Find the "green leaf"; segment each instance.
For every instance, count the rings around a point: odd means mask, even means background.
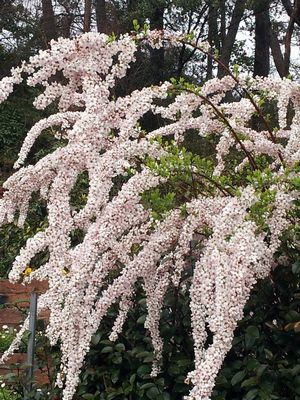
[[[146,393],[147,398],[148,398],[152,400],[157,400],[157,398],[160,393],[157,387],[153,387],[149,389]]]
[[[252,371],[257,369],[258,367],[259,369],[260,364],[256,359],[252,358],[247,358],[245,361],[247,362],[245,363],[247,370],[248,370]]]
[[[239,66],[236,64],[234,64],[233,69],[233,73],[235,77],[238,77],[239,73]]]
[[[109,346],[104,347],[101,351],[101,353],[109,353],[113,352],[113,347]]]
[[[177,361],[177,365],[180,367],[192,366],[190,365],[192,365],[192,361],[189,359],[181,359]]]
[[[129,380],[129,381],[132,386],[135,381],[136,379],[136,374],[132,374]]]
[[[166,392],[165,392],[161,394],[157,397],[157,400],[171,400],[170,394]]]
[[[257,397],[258,393],[258,389],[253,389],[249,391],[243,398],[243,400],[253,400]]]
[[[99,342],[101,338],[101,334],[97,333],[98,334],[93,335],[91,341],[93,345],[97,345]]]
[[[241,360],[237,360],[233,362],[232,367],[237,370],[241,370],[242,366],[243,366],[243,362]]]
[[[235,374],[231,380],[231,383],[233,386],[242,381],[246,375],[246,371],[240,371]]]
[[[246,330],[246,335],[248,335],[255,338],[255,339],[259,338],[259,331],[257,327],[252,325],[253,326],[248,326],[248,328]]]
[[[272,360],[274,356],[272,352],[270,350],[266,349],[264,349],[265,355],[266,353],[266,358],[270,360]]]
[[[216,384],[219,385],[227,385],[228,381],[226,377],[221,373],[220,373],[217,378],[216,380]]]
[[[145,314],[141,316],[140,316],[137,321],[137,324],[139,324],[143,325],[145,322],[147,315]]]
[[[81,397],[84,399],[89,400],[94,400],[95,398],[95,396],[93,394],[87,393],[85,395],[84,393]]]
[[[150,369],[149,365],[144,365],[140,366],[137,370],[137,374],[141,377],[144,377],[150,374],[151,368]]]
[[[111,345],[114,343],[109,340],[106,339],[99,342],[102,344],[107,345]]]
[[[179,366],[175,364],[171,365],[168,369],[169,374],[173,376],[179,375],[181,371],[180,370]]]
[[[133,22],[133,25],[134,31],[138,32],[140,29],[140,24],[139,24],[137,19],[135,19],[131,22]]]
[[[268,365],[264,364],[262,365],[257,369],[256,373],[258,377],[261,377],[265,371],[267,369]]]
[[[296,177],[291,180],[293,181],[291,181],[296,188],[297,189],[299,189],[300,191],[300,177]]]
[[[120,370],[114,370],[111,375],[111,380],[114,385],[117,381],[118,381],[119,377]]]
[[[143,358],[148,356],[152,354],[151,353],[147,351],[143,351],[136,354],[137,359],[138,358]]]
[[[119,343],[115,345],[115,350],[119,352],[121,352],[125,351],[125,345],[123,343]]]
[[[155,384],[151,382],[144,384],[141,386],[140,385],[140,389],[145,390],[150,388],[155,387]]]
[[[119,353],[114,353],[112,357],[112,361],[114,364],[118,364],[117,365],[122,363],[122,355]]]
[[[142,362],[147,363],[151,363],[153,362],[153,358],[154,358],[152,353],[150,354],[142,360],[144,361]]]
[[[245,387],[256,386],[257,384],[257,378],[255,377],[251,377],[253,378],[250,378],[246,380],[243,383],[242,381],[241,387]]]
[[[111,43],[115,41],[117,38],[116,34],[113,32],[109,35],[107,42],[107,43]]]
[[[108,400],[113,400],[117,399],[118,395],[119,394],[115,392],[113,393],[108,394],[107,399]]]
[[[138,304],[143,306],[146,305],[146,298],[144,297],[138,301]]]
[[[299,313],[295,310],[289,310],[285,316],[286,321],[290,323],[293,322],[298,322],[300,319],[300,313]]]
[[[292,263],[292,272],[295,274],[299,274],[300,272],[300,260],[296,261],[293,265]]]
[[[257,327],[255,326],[250,326],[246,329],[245,340],[245,344],[248,349],[253,346],[255,342],[259,337],[259,331]]]

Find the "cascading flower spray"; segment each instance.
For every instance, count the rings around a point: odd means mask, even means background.
[[[178,285],[185,269],[192,239],[202,242],[193,271],[190,293],[191,319],[195,353],[195,366],[186,379],[193,384],[188,400],[209,400],[216,376],[231,345],[237,322],[242,318],[244,305],[256,280],[268,276],[274,264],[274,255],[280,245],[280,236],[291,222],[287,217],[296,195],[288,181],[293,178],[300,158],[300,92],[297,84],[288,80],[235,77],[231,75],[208,81],[201,87],[181,82],[165,82],[158,86],[146,87],[123,97],[112,96],[112,91],[119,80],[125,76],[139,46],[144,41],[157,49],[166,40],[169,45],[180,45],[184,38],[154,31],[132,36],[126,34],[115,41],[103,34],[87,33],[75,39],[61,39],[51,42],[51,48],[38,54],[12,71],[12,76],[0,81],[0,101],[4,101],[26,74],[28,86],[40,85],[44,90],[34,101],[36,109],[44,109],[53,102],[57,102],[58,112],[35,124],[27,134],[15,165],[18,170],[4,184],[5,191],[0,203],[0,225],[13,222],[17,214],[19,227],[24,224],[32,194],[38,192],[47,204],[47,227],[29,239],[16,258],[9,276],[11,281],[47,280],[50,288],[39,299],[38,310],[50,309],[50,316],[47,331],[51,344],[59,343],[62,354],[58,385],[63,386],[63,400],[71,400],[75,393],[80,371],[92,337],[111,305],[118,302],[120,311],[109,339],[116,340],[134,299],[135,284],[139,278],[143,280],[147,300],[148,316],[145,323],[152,337],[154,351],[153,376],[159,372],[163,343],[159,333],[159,320],[165,293],[170,285]],[[163,138],[174,138],[179,147],[186,131],[195,130],[203,138],[215,137],[215,171],[207,177],[195,169],[191,171],[192,177],[200,176],[207,190],[196,192],[182,202],[181,207],[173,207],[160,221],[153,221],[150,210],[142,201],[143,194],[168,183],[168,174],[159,174],[159,165],[169,154]],[[232,151],[237,162],[232,172],[237,174],[245,168],[259,172],[258,157],[267,156],[273,180],[266,189],[273,193],[263,217],[265,225],[261,227],[253,211],[259,202],[261,193],[253,181],[240,180],[236,188],[228,188],[219,177],[228,174],[228,158]],[[43,131],[51,127],[62,134],[66,143],[32,165],[23,165],[34,142]],[[263,91],[265,98],[278,103],[279,128],[252,129],[251,120],[257,109],[258,91]],[[79,211],[70,206],[71,192],[79,175],[84,172],[88,174],[89,189],[86,203]],[[48,250],[49,259],[26,278],[22,274],[33,257],[43,250]],[[160,128],[142,134],[141,120],[148,111],[163,121]],[[29,321],[25,322],[11,347],[2,358],[3,362],[16,348]],[[84,232],[83,241],[75,246],[71,241],[71,235],[77,228]],[[241,93],[231,102],[226,102],[226,94],[234,90]],[[286,120],[288,104],[293,104],[294,113],[290,121]],[[124,176],[124,183],[116,189],[115,178]],[[150,159],[158,168],[150,168],[145,159]],[[212,344],[207,344],[208,330],[213,338]],[[113,271],[117,272],[113,280],[107,281]],[[60,80],[53,78],[59,73],[65,78]],[[138,247],[138,251],[132,252],[132,246]],[[207,234],[197,235],[202,230]]]

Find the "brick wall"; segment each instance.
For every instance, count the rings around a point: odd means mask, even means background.
[[[33,290],[39,293],[45,292],[47,288],[47,282],[40,282],[36,281],[28,285],[16,284],[12,284],[6,279],[0,279],[0,301],[1,305],[0,314],[0,326],[6,325],[15,327],[19,325],[23,321],[26,316],[26,311],[29,307],[30,295]]]
[[[38,293],[42,293],[46,291],[47,287],[47,282],[40,282],[36,281],[28,285],[16,284],[12,284],[6,279],[0,279],[0,302],[1,306],[0,311],[0,328],[4,325],[18,329],[20,324],[27,317],[30,300],[30,295],[32,291],[36,291]],[[13,372],[17,373],[18,369],[22,370],[22,364],[26,363],[27,356],[26,353],[15,353],[10,358],[5,365],[0,365],[0,375],[4,377],[7,374]],[[48,383],[48,378],[44,371],[36,371],[34,379],[40,383]],[[46,312],[38,318],[47,320],[48,316]]]

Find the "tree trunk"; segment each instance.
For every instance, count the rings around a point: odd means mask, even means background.
[[[270,18],[269,14],[270,0],[256,0],[254,5],[255,23],[255,49],[254,72],[254,76],[268,76],[270,71],[270,54],[269,50],[270,46]]]
[[[107,20],[106,7],[105,0],[96,0],[96,17],[97,31],[100,33],[109,33],[108,30]]]
[[[228,30],[224,40],[223,46],[221,50],[220,61],[227,67],[228,67],[230,60],[234,44],[240,23],[244,13],[247,0],[236,0]],[[218,77],[223,77],[226,73],[224,69],[221,65],[219,65],[218,72]]]
[[[44,35],[45,41],[45,47],[49,47],[49,42],[53,39],[57,39],[58,35],[57,34],[57,30],[52,1],[50,0],[42,0],[42,30]]]
[[[225,42],[226,32],[226,5],[225,0],[219,0],[219,4],[220,22],[220,38],[221,46],[223,47]]]
[[[71,32],[71,27],[74,20],[74,16],[71,14],[69,14],[62,17],[62,18],[60,30],[60,35],[65,38],[70,38]]]
[[[218,32],[218,8],[215,2],[211,2],[209,6],[208,17],[208,41],[212,49],[215,49],[220,50],[220,38]],[[212,58],[208,56],[207,63],[207,72],[206,77],[207,79],[211,79],[213,75],[213,62]]]
[[[163,47],[159,49],[153,49],[151,52],[151,60],[153,79],[153,84],[158,84],[163,81],[165,77],[164,70],[164,49]],[[164,22],[163,18],[164,12],[164,7],[155,7],[152,14],[150,18],[150,28],[152,29],[163,30],[164,26]]]
[[[291,41],[294,29],[295,23],[293,16],[292,16],[289,22],[286,34],[284,43],[285,47],[284,54],[284,75],[286,78],[289,74],[290,65],[291,49]]]
[[[270,32],[270,40],[271,50],[276,69],[280,76],[280,77],[284,77],[284,72],[285,68],[284,63],[284,59],[281,50],[279,41],[276,32],[274,32],[271,27]]]
[[[282,52],[278,38],[276,32],[270,28],[271,36],[271,48],[274,61],[275,65],[280,77],[287,77],[289,74],[290,65],[291,49],[291,42],[295,27],[295,23],[300,26],[300,0],[295,0],[293,6],[289,0],[281,0],[290,18],[287,29],[284,39],[284,54]]]
[[[282,3],[285,8],[287,13],[290,17],[291,18],[293,17],[295,23],[299,26],[300,26],[300,0],[295,0],[293,5],[290,0],[282,0]]]
[[[92,0],[85,0],[84,16],[83,31],[85,32],[89,32],[91,27],[91,20],[92,4]]]

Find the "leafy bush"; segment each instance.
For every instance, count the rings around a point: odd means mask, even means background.
[[[48,222],[45,214],[29,216],[29,239],[13,266],[9,277],[15,281],[34,277],[48,279],[49,287],[40,304],[51,311],[48,333],[50,340],[61,345],[61,376],[66,385],[60,397],[71,400],[74,394],[78,399],[178,399],[189,393],[189,399],[210,398],[212,390],[215,399],[225,398],[251,400],[298,396],[298,352],[294,353],[286,365],[291,336],[299,329],[299,303],[295,301],[298,287],[290,284],[284,291],[285,278],[278,266],[271,281],[272,262],[292,264],[292,268],[283,267],[289,283],[293,274],[298,274],[299,229],[292,224],[298,219],[297,198],[299,165],[297,144],[299,104],[294,101],[295,113],[290,129],[283,130],[288,125],[287,108],[300,89],[291,82],[281,81],[273,94],[274,81],[239,81],[235,73],[206,83],[200,88],[181,79],[155,88],[146,88],[126,98],[116,98],[108,89],[115,80],[123,77],[126,68],[106,68],[105,63],[100,65],[109,82],[104,81],[94,62],[99,60],[99,49],[105,51],[111,64],[129,55],[128,64],[134,57],[138,42],[125,36],[120,41],[101,35],[87,34],[74,41],[52,43],[52,50],[39,55],[21,68],[32,76],[32,82],[46,85],[45,94],[38,97],[36,106],[43,109],[60,94],[59,112],[35,125],[26,138],[17,165],[22,165],[32,148],[32,144],[45,127],[53,130],[55,137],[63,136],[69,141],[60,143],[48,158],[49,148],[39,154],[41,158],[36,164],[18,171],[7,184],[8,191],[1,202],[1,224],[9,223],[17,216],[19,227],[27,220],[28,200],[39,191],[47,202]],[[203,137],[218,136],[214,155],[195,154],[181,145],[180,135],[191,127],[198,127]],[[272,102],[275,96],[278,106],[278,128],[273,129],[256,102],[259,90],[267,89]],[[163,117],[165,125],[145,135],[141,128],[142,115],[149,112]],[[51,390],[34,387],[31,396],[35,398],[58,396],[49,375]],[[16,70],[12,78],[2,81],[4,100],[11,89],[11,81],[20,82],[22,70]],[[58,70],[68,78],[64,86],[47,80],[50,72]],[[246,307],[246,314],[233,341],[236,324],[241,318],[251,290],[259,279],[264,279],[256,288]],[[164,39],[159,31],[149,34],[148,43],[156,48]],[[225,103],[227,93],[241,92],[235,102]],[[64,56],[55,60],[51,51],[63,47]],[[227,353],[226,361],[214,389],[216,376]],[[135,97],[142,97],[146,107],[140,110]],[[109,333],[121,335],[117,344],[110,340]],[[252,118],[259,117],[266,130],[262,131]],[[82,366],[91,338],[94,346]],[[138,309],[131,309],[133,295],[138,299]],[[155,378],[159,364],[163,364],[163,374]],[[116,111],[113,118],[106,111],[109,107]],[[160,132],[169,135],[168,140],[161,140]],[[119,332],[128,313],[123,335]],[[159,332],[166,341],[162,350]],[[83,374],[76,395],[80,370]],[[52,360],[52,367],[56,367],[59,357]],[[119,311],[112,305],[120,301]],[[116,322],[112,328],[110,320],[113,316]],[[178,44],[178,38],[166,38]],[[32,272],[26,276],[29,262]],[[87,193],[87,170],[90,188]],[[61,132],[56,131],[56,125],[62,126]],[[79,107],[82,111],[66,111]]]

